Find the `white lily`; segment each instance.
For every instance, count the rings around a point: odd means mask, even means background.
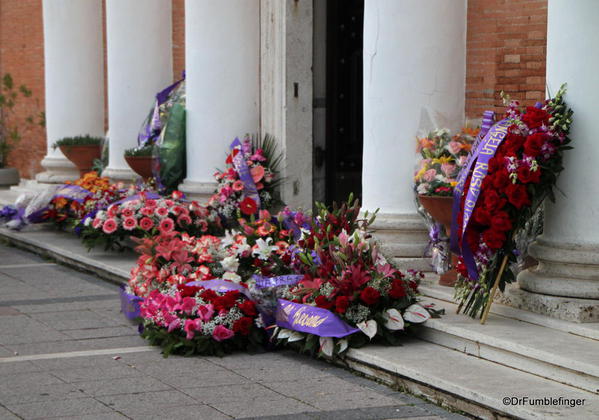
[[[256,241],[256,245],[253,248],[252,255],[262,260],[267,260],[270,256],[274,250],[279,249],[275,246],[271,246],[272,238],[268,237],[265,242],[265,240],[261,238]]]

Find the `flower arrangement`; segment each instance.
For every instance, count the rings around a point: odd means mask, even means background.
[[[93,171],[85,174],[76,181],[67,181],[63,187],[58,188],[44,215],[45,219],[53,222],[62,227],[70,225],[75,226],[87,214],[95,210],[106,206],[127,196],[131,192],[123,189],[122,184],[112,184],[107,177],[100,177],[97,172]]]
[[[216,213],[194,201],[190,202],[182,201],[183,194],[175,190],[169,198],[161,197],[144,192],[129,198],[121,202],[112,204],[105,210],[101,210],[87,216],[82,223],[81,237],[84,243],[90,249],[100,243],[104,244],[106,249],[116,248],[121,250],[123,240],[128,237],[151,237],[161,233],[168,233],[173,231],[186,232],[192,235],[207,233],[215,233],[220,231],[220,219]]]
[[[421,156],[414,177],[417,194],[433,196],[451,196],[456,180],[461,168],[465,164],[478,130],[464,127],[461,132],[452,136],[448,129],[438,129],[431,132],[425,137],[418,139],[417,151]]]
[[[457,268],[461,275],[460,280],[456,285],[456,296],[460,303],[460,309],[472,317],[483,316],[483,322],[497,287],[503,291],[506,283],[514,282],[515,276],[509,263],[515,262],[519,252],[516,247],[515,236],[533,216],[546,197],[554,201],[553,188],[562,169],[563,152],[570,149],[568,137],[573,111],[567,107],[563,97],[566,91],[565,85],[560,88],[555,97],[533,107],[520,108],[518,102],[504,98],[508,106],[504,120],[497,123],[479,144],[478,153],[473,154],[467,170],[460,177],[460,184],[456,190],[456,201],[461,204],[455,215],[458,229],[452,229],[452,242],[460,248],[462,256]],[[470,206],[463,206],[468,199]]]
[[[296,248],[289,251],[292,256],[291,264],[297,273],[303,274],[303,278],[295,285],[284,287],[277,315],[277,323],[281,328],[272,336],[281,344],[290,345],[301,350],[330,357],[345,352],[348,347],[359,347],[373,339],[396,346],[401,340],[401,335],[410,324],[422,322],[431,317],[428,311],[416,303],[417,287],[423,274],[411,271],[406,276],[382,255],[377,244],[371,241],[366,228],[375,220],[366,214],[364,219],[358,219],[360,208],[357,201],[350,206],[351,201],[329,211],[322,205],[318,205],[319,211],[309,231],[304,230]],[[311,319],[315,325],[320,321],[338,319],[337,325],[331,325],[328,331],[321,330],[317,324],[315,328],[304,328],[311,323],[306,319]]]
[[[184,284],[174,286],[163,293],[155,289],[142,301],[140,314],[143,320],[143,328],[142,337],[148,339],[151,344],[162,346],[165,358],[172,353],[210,355],[222,356],[236,350],[259,351],[265,341],[263,327],[258,316],[258,312],[254,304],[243,292],[241,286],[224,291],[219,291],[212,288]]]
[[[229,221],[234,221],[243,215],[248,216],[256,214],[258,210],[271,208],[275,202],[275,188],[279,185],[281,180],[278,176],[278,167],[282,158],[276,151],[276,144],[275,139],[267,135],[264,139],[258,140],[247,137],[240,141],[236,139],[231,145],[231,151],[226,159],[226,169],[222,171],[217,171],[214,175],[218,184],[217,189],[208,204]]]

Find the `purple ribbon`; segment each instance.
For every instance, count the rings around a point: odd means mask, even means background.
[[[231,143],[230,148],[232,152],[238,147],[239,153],[238,153],[232,157],[234,167],[244,185],[244,196],[248,196],[254,200],[258,208],[260,208],[261,202],[257,191],[256,186],[250,173],[250,171],[244,156],[243,147],[238,137]]]
[[[457,218],[460,211],[462,195],[465,183],[473,163],[476,157],[475,155],[478,148],[479,144],[488,132],[494,123],[495,117],[495,112],[487,110],[483,112],[481,128],[472,148],[466,164],[462,168],[457,178],[457,183],[453,191],[452,219],[450,241],[450,250],[455,254],[461,255],[461,251],[459,246],[457,224]]]
[[[255,280],[257,289],[262,289],[270,287],[277,287],[281,286],[294,285],[303,279],[304,275],[285,275],[273,277],[268,277],[260,275],[254,275],[251,277]]]
[[[212,279],[214,280],[194,281],[185,284],[188,286],[192,286],[201,287],[223,293],[230,291],[237,291],[241,293],[249,299],[252,299],[248,289],[239,284],[229,281],[221,279]]]
[[[81,204],[85,201],[86,198],[93,194],[92,192],[77,185],[73,185],[65,184],[57,189],[54,195],[54,198],[64,198],[75,201]]]
[[[138,135],[138,146],[145,146],[148,141],[159,133],[162,128],[162,124],[160,120],[160,114],[159,107],[166,102],[171,93],[185,78],[185,72],[183,72],[181,79],[175,82],[156,94],[156,98],[153,111],[152,117],[149,122],[144,128],[143,132]]]
[[[497,123],[486,133],[484,137],[479,143],[473,154],[470,155],[467,165],[463,168],[459,175],[458,182],[454,190],[454,202],[452,218],[451,240],[452,250],[455,244],[459,254],[458,235],[461,234],[463,238],[468,226],[479,196],[482,183],[488,172],[488,162],[495,154],[499,146],[503,141],[507,135],[508,129],[512,123],[509,119],[504,119]],[[478,279],[478,272],[474,258],[467,241],[462,239],[461,254],[467,267],[470,278],[474,280]],[[457,226],[457,217],[460,210],[461,199],[465,182],[471,170],[472,168],[472,176],[464,204],[462,226]]]
[[[130,320],[133,320],[140,317],[140,304],[143,300],[143,298],[130,294],[125,291],[125,286],[121,284],[120,291],[121,310],[125,317]]]
[[[277,326],[288,329],[316,335],[322,337],[333,337],[340,338],[361,331],[357,328],[353,328],[330,311],[328,310],[308,305],[295,303],[284,299],[278,299],[278,303],[276,313],[276,322]]]

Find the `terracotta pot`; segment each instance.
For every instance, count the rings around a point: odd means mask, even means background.
[[[132,170],[142,177],[145,181],[153,177],[152,170],[154,160],[154,156],[125,156],[125,159]]]
[[[452,215],[453,197],[437,196],[431,196],[419,195],[419,201],[433,219],[444,226],[447,236],[450,236],[451,230]],[[440,276],[439,284],[445,286],[453,287],[457,279],[457,272],[452,268],[450,270]],[[451,267],[454,267],[457,263],[457,257],[452,254],[451,257]]]
[[[92,171],[93,163],[95,159],[101,159],[101,145],[70,145],[68,146],[61,146],[59,147],[62,152],[79,170],[81,176],[88,172]]]

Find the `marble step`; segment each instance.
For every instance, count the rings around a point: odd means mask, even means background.
[[[466,412],[479,418],[494,419],[506,417],[528,419],[588,419],[599,418],[599,398],[596,394],[546,379],[499,364],[444,347],[417,340],[407,342],[401,347],[368,346],[361,349],[350,349],[347,360],[350,367],[368,376],[376,378],[390,385],[406,389],[411,392],[437,402]],[[539,398],[555,398],[584,400],[584,404],[572,407],[568,405],[534,404],[527,403],[519,404],[504,404],[504,398],[522,398],[527,397],[529,401]]]
[[[492,306],[491,313],[545,327],[575,335],[599,340],[599,323],[577,323],[543,315],[505,305],[495,302]],[[420,290],[423,296],[437,299],[445,302],[454,303],[453,298],[453,288],[436,285],[436,281],[432,282],[426,280],[435,276],[431,274],[425,281]],[[510,287],[517,287],[517,285],[513,285]]]
[[[474,356],[514,368],[558,382],[593,392],[599,392],[599,341],[594,339],[492,313],[485,326],[465,315],[455,313],[456,305],[451,303],[429,298],[424,300],[434,302],[436,307],[445,309],[446,314],[440,318],[430,320],[421,326],[417,334],[423,340]]]

